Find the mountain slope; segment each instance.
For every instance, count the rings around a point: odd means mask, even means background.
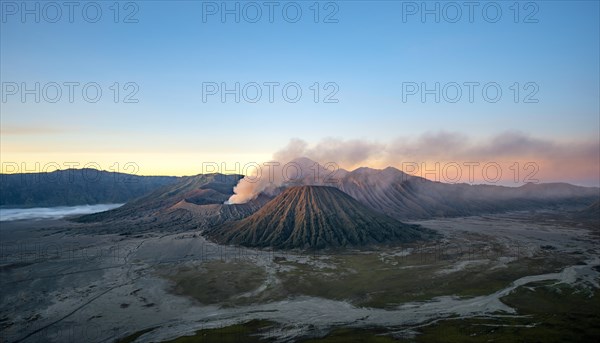
[[[130,202],[121,207],[109,211],[82,216],[74,221],[85,223],[110,223],[111,231],[118,232],[122,230],[129,231],[168,230],[179,230],[204,228],[243,218],[253,213],[270,199],[262,196],[245,204],[235,205],[224,205],[225,201],[233,194],[233,188],[242,177],[242,175],[204,174],[194,176],[183,177],[176,183],[162,187],[147,195]]]
[[[563,183],[533,184],[527,184],[520,187],[509,187],[490,185],[447,184],[409,175],[397,169],[389,167],[383,170],[379,170],[367,168],[359,168],[345,175],[336,186],[366,206],[372,209],[401,220],[408,219],[423,219],[437,217],[466,216],[515,210],[526,210],[566,204],[586,204],[598,197],[598,188],[581,187]]]
[[[598,198],[598,188],[579,187],[567,184],[529,184],[519,187],[509,187],[486,185],[446,184],[408,175],[392,167],[381,170],[361,168],[349,172],[343,170],[336,176],[338,183],[331,184],[370,210],[399,220],[476,215],[515,210],[526,210],[568,205],[588,205]],[[117,209],[81,217],[75,220],[82,222],[110,223],[111,232],[161,230],[207,229],[229,222],[242,219],[254,213],[275,196],[295,186],[301,186],[305,183],[317,186],[324,185],[321,179],[314,180],[309,172],[306,177],[296,182],[280,184],[268,184],[264,192],[254,199],[243,204],[223,205],[233,194],[233,189],[244,176],[237,175],[208,174],[177,178],[177,182],[166,185]],[[298,165],[313,172],[313,163],[307,159],[296,159]]]
[[[142,176],[89,169],[68,169],[44,173],[0,174],[0,206],[29,207],[42,207],[61,206],[88,205],[104,203],[123,203],[147,194],[160,187],[178,182],[179,177],[161,176]]]
[[[330,186],[338,188],[371,209],[400,220],[413,219],[426,219],[438,217],[446,217],[467,216],[518,210],[531,210],[561,206],[586,205],[598,198],[600,192],[598,188],[576,186],[564,183],[526,184],[519,187],[488,185],[452,184],[436,182],[420,177],[407,174],[393,167],[389,167],[382,170],[362,167],[349,172],[341,169],[327,179],[334,182],[325,182],[324,176],[331,176],[331,171],[306,158],[298,158],[290,161],[302,169],[304,177],[290,182],[274,181],[260,187],[260,183],[243,185],[243,195],[232,197],[236,200],[243,200],[261,192],[269,196],[276,196],[289,187],[305,185]],[[319,178],[312,176],[317,169]],[[238,187],[244,183],[242,179]]]
[[[237,244],[255,247],[294,248],[320,248],[354,246],[390,242],[409,242],[425,238],[429,234],[414,225],[407,225],[367,208],[348,195],[336,188],[323,186],[299,186],[289,188],[265,205],[255,213],[247,218],[207,230],[206,234],[211,238],[221,243]]]

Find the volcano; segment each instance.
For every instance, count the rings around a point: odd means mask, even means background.
[[[249,217],[241,220],[224,224],[204,231],[208,237],[220,243],[237,244],[252,247],[271,247],[281,249],[290,249],[294,248],[313,249],[358,246],[382,243],[409,242],[423,239],[429,236],[430,232],[415,225],[405,224],[368,208],[337,188],[324,186],[298,186],[288,188]]]
[[[257,210],[271,199],[262,195],[247,203],[239,205],[225,205],[224,203],[233,193],[233,188],[242,177],[241,175],[206,174],[193,176],[183,177],[177,182],[157,189],[153,192],[130,202],[121,207],[109,211],[85,215],[72,220],[83,223],[96,223],[111,224],[102,226],[103,232],[125,232],[129,233],[156,230],[168,231],[204,228],[219,225],[229,221],[245,218]]]

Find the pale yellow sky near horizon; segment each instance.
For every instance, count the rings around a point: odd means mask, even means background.
[[[567,182],[576,184],[596,186],[600,184],[600,150],[597,137],[580,137],[576,140],[534,137],[521,132],[505,132],[482,139],[475,138],[460,133],[439,131],[427,133],[412,137],[399,137],[392,141],[328,138],[313,142],[295,138],[289,140],[287,146],[278,145],[275,140],[267,147],[257,148],[253,142],[234,148],[215,142],[214,146],[205,146],[195,149],[191,146],[172,144],[162,145],[160,140],[147,142],[143,145],[122,145],[112,141],[108,144],[58,144],[52,139],[30,141],[25,134],[2,135],[0,149],[1,173],[45,172],[71,168],[90,168],[141,175],[187,176],[215,172],[226,174],[253,174],[256,165],[275,160],[285,163],[299,157],[308,157],[321,164],[331,162],[347,170],[363,167],[383,169],[389,166],[435,181],[454,183],[459,182],[497,184],[522,184],[526,182]]]
[[[239,174],[248,175],[254,173],[257,165],[262,168],[262,172],[266,174],[268,170],[263,163],[274,159],[272,153],[254,154],[155,153],[96,153],[90,154],[68,153],[37,154],[33,153],[3,154],[0,160],[2,168],[0,172],[8,174],[16,173],[49,172],[59,169],[78,168],[88,168],[139,175],[180,176],[188,176],[207,173]],[[424,177],[430,180],[451,183],[464,183],[509,185],[516,186],[529,182],[567,182],[587,186],[598,186],[593,177],[597,169],[593,166],[577,163],[560,165],[553,161],[515,159],[506,158],[494,161],[490,160],[476,162],[458,161],[404,161],[392,162],[384,160],[371,160],[367,163],[356,165],[339,165],[339,167],[350,171],[362,166],[381,169],[391,166],[413,175]],[[328,161],[317,161],[322,164]]]
[[[141,175],[188,176],[203,173],[203,165],[215,163],[219,165],[225,162],[225,173],[233,173],[237,162],[241,166],[252,162],[261,163],[270,159],[272,154],[268,153],[262,154],[243,154],[177,153],[94,153],[89,154],[81,153],[3,153],[0,161],[2,165],[2,173],[37,172],[44,172],[59,169],[66,169],[72,166],[76,168],[90,168]],[[18,169],[15,170],[15,163]]]

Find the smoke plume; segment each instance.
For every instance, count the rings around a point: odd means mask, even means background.
[[[492,162],[502,164],[507,168],[519,162],[519,169],[528,163],[534,163],[539,169],[535,177],[541,182],[549,182],[562,181],[597,186],[600,181],[597,177],[600,173],[600,143],[598,138],[573,141],[562,141],[532,137],[521,132],[512,131],[500,134],[484,140],[473,139],[463,134],[450,132],[426,133],[415,138],[399,137],[387,143],[363,140],[346,140],[334,138],[326,138],[312,145],[298,138],[293,139],[282,149],[274,153],[273,160],[278,162],[279,166],[272,168],[273,173],[269,175],[266,168],[262,168],[262,175],[250,175],[241,180],[234,189],[235,194],[229,199],[229,203],[243,203],[253,199],[263,192],[270,195],[277,194],[281,187],[291,184],[324,184],[324,181],[333,182],[342,177],[349,171],[362,166],[382,169],[391,166],[402,170],[406,163],[427,163],[431,165],[437,163]],[[299,165],[302,175],[295,177],[295,172]],[[334,176],[327,180],[322,179],[324,175]],[[313,161],[319,162],[320,166],[315,168]]]

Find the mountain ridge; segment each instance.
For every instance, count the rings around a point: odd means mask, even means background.
[[[126,223],[139,223],[143,226],[156,227],[153,222],[161,222],[160,227],[177,227],[178,220],[185,218],[185,227],[203,229],[244,218],[255,212],[274,197],[290,187],[303,185],[304,179],[311,185],[322,185],[336,187],[370,209],[400,221],[447,217],[467,216],[519,210],[528,210],[564,206],[587,206],[600,197],[600,189],[572,185],[567,183],[527,184],[517,187],[490,185],[446,184],[407,174],[393,167],[382,169],[362,167],[349,172],[344,170],[340,174],[336,183],[321,184],[310,179],[310,174],[299,182],[269,186],[272,193],[260,193],[255,199],[243,204],[223,205],[233,194],[243,175],[205,174],[182,177],[140,177],[151,180],[131,185],[124,183],[127,204],[117,209],[80,217],[74,220],[86,223],[109,222],[118,227],[125,228],[118,221],[122,220]],[[85,195],[97,188],[100,195],[109,192],[113,186],[100,182],[92,183],[92,187],[75,183],[75,189],[68,189],[71,184],[63,182],[49,185],[55,188],[61,187],[67,189],[56,192],[55,196],[68,198],[59,205],[95,203],[98,199],[87,200]],[[17,197],[27,198],[37,190],[31,183],[13,183],[12,192],[18,193]],[[3,180],[0,188],[3,201],[6,205],[6,186],[11,184]],[[315,163],[308,159],[301,159],[302,165],[311,166]],[[22,174],[11,174],[10,178],[19,181]],[[124,198],[104,196],[104,203],[108,199],[120,200]],[[44,206],[50,202],[45,201],[32,206]],[[136,177],[129,174],[118,174],[119,177]],[[48,194],[52,192],[42,187],[41,193]],[[135,192],[126,187],[137,187]],[[115,178],[114,174],[104,172],[109,176]]]
[[[180,177],[170,176],[142,176],[131,174],[107,171],[88,168],[82,169],[66,169],[49,172],[33,173],[0,174],[0,206],[21,207],[42,207],[88,205],[107,203],[124,203],[144,195],[158,188],[176,183]]]
[[[573,203],[587,204],[600,195],[600,189],[573,185],[565,183],[533,184],[527,184],[517,187],[511,187],[496,185],[489,185],[451,184],[432,181],[419,177],[407,174],[399,170],[387,168],[383,170],[374,170],[348,173],[336,186],[370,208],[374,209],[398,219],[425,219],[435,217],[446,217],[465,216],[514,210],[525,210],[551,206],[557,206],[566,202]]]
[[[243,176],[239,175],[227,175],[215,173],[183,177],[176,183],[159,188],[116,209],[82,216],[73,219],[73,221],[84,223],[110,224],[110,232],[127,231],[125,232],[156,230],[183,230],[200,229],[215,226],[233,220],[244,218],[260,208],[269,198],[261,196],[245,204],[233,205],[224,205],[225,201],[233,194],[233,188]]]

